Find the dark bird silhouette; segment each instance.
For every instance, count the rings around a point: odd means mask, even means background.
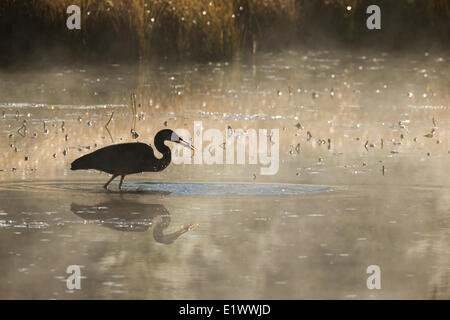
[[[92,205],[84,205],[73,203],[71,205],[71,211],[82,219],[114,230],[126,232],[144,232],[153,226],[153,236],[156,241],[163,244],[171,244],[183,234],[190,230],[198,224],[190,224],[178,230],[165,235],[164,231],[169,227],[171,220],[169,211],[162,204],[146,204],[128,200],[112,200]],[[161,219],[156,218],[161,217]]]
[[[166,168],[171,162],[171,149],[165,145],[164,141],[171,141],[176,143],[180,143],[189,148],[195,150],[193,146],[188,143],[180,137],[173,131],[169,129],[165,129],[158,132],[155,137],[154,142],[156,149],[164,156],[159,159],[154,155],[154,151],[148,144],[135,142],[136,143],[127,143],[111,145],[100,149],[79,158],[72,162],[71,166],[71,170],[89,169],[96,169],[113,175],[111,178],[104,186],[105,190],[114,178],[121,176],[119,187],[121,189],[123,181],[126,175],[144,172],[159,172]]]

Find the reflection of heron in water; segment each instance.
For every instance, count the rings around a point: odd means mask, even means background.
[[[169,234],[163,234],[164,230],[169,226],[171,220],[169,211],[162,204],[147,204],[126,200],[114,200],[92,205],[81,205],[74,203],[71,204],[71,211],[85,220],[94,222],[95,224],[110,228],[115,230],[131,232],[146,232],[154,223],[153,230],[153,234],[155,241],[165,244],[170,244],[183,234],[192,229],[197,224],[191,224],[179,230]],[[160,215],[162,220],[155,223],[154,222]]]
[[[156,149],[164,156],[160,159],[156,158],[152,147],[144,143],[127,143],[111,145],[100,149],[76,159],[71,165],[71,170],[90,169],[94,169],[106,172],[112,175],[111,179],[104,185],[105,190],[113,179],[120,175],[121,179],[119,185],[120,190],[125,176],[131,174],[145,172],[158,172],[163,170],[171,163],[171,150],[165,145],[165,141],[170,141],[181,144],[195,151],[194,147],[185,141],[170,129],[165,129],[158,132],[155,137],[154,141]]]

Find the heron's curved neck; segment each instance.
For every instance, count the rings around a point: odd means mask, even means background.
[[[170,148],[165,145],[163,137],[156,135],[154,142],[156,148],[163,156],[162,158],[157,160],[156,167],[155,169],[159,170],[163,170],[165,168],[170,164],[171,160],[171,152]]]

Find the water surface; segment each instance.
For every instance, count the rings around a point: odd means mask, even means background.
[[[130,66],[120,65],[56,67],[50,70],[0,74],[0,257],[2,272],[0,279],[0,298],[51,299],[107,298],[164,299],[448,299],[450,264],[449,240],[450,166],[449,56],[441,53],[419,53],[406,57],[380,52],[355,53],[336,51],[291,51],[277,54],[260,54],[253,61],[227,62],[191,65]],[[266,176],[260,174],[261,165],[171,165],[163,172],[126,176],[123,193],[118,191],[118,181],[111,183],[109,192],[101,188],[109,176],[93,171],[70,171],[70,163],[79,156],[112,143],[136,141],[151,143],[157,131],[164,128],[184,129],[195,135],[195,121],[201,121],[204,128],[216,128],[224,132],[237,129],[280,129],[280,161],[278,174]],[[66,285],[68,265],[81,265],[81,290],[69,290]],[[369,290],[366,285],[369,265],[381,266],[382,290]],[[135,116],[129,106],[131,93],[136,93],[137,110]],[[133,140],[131,128],[140,135]]]

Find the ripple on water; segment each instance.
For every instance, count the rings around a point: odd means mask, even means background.
[[[129,108],[127,107],[129,106],[120,104],[120,105],[113,104],[97,105],[85,105],[81,106],[77,105],[53,105],[34,103],[0,103],[0,107],[3,108],[25,109],[30,108],[46,108],[69,109],[77,109],[75,110],[84,109],[96,109],[117,108]]]
[[[124,192],[151,193],[152,194],[169,194],[173,196],[194,196],[198,195],[211,196],[284,196],[301,195],[333,191],[332,187],[313,185],[279,184],[220,183],[193,183],[171,182],[130,182],[124,184]],[[35,183],[10,183],[0,184],[0,190],[29,191],[68,191],[99,192],[104,192],[103,188],[100,188],[98,183],[75,183],[41,182]]]
[[[169,193],[172,195],[220,195],[225,196],[229,195],[236,196],[256,196],[260,195],[265,196],[278,195],[298,195],[329,191],[330,191],[330,188],[322,186],[294,185],[270,184],[246,184],[224,183],[128,183],[128,186],[136,187],[140,190],[145,191],[160,191]]]

